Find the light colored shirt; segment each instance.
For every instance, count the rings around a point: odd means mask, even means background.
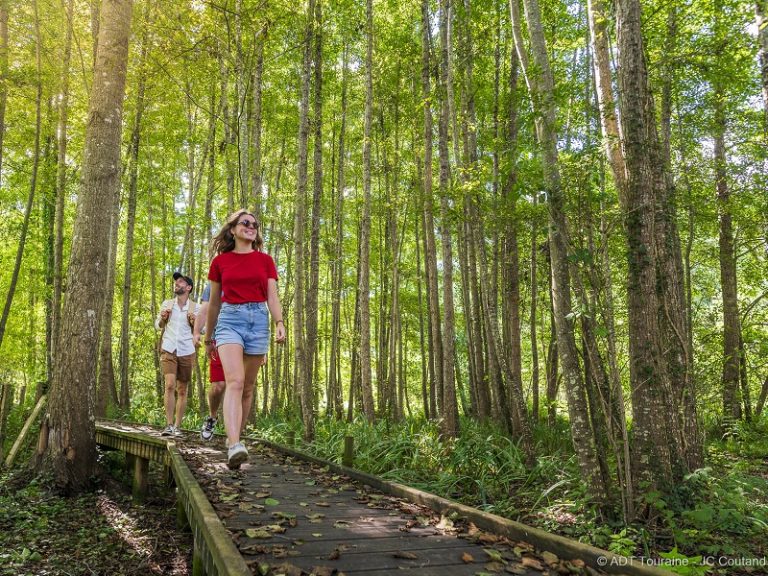
[[[189,313],[195,313],[197,309],[196,303],[189,298],[184,306],[180,307],[176,298],[164,301],[161,307],[161,311],[170,309],[171,313],[164,330],[161,349],[171,353],[175,352],[177,356],[187,356],[195,353],[195,348],[192,339],[192,330],[188,318]],[[158,315],[155,325],[160,328],[161,315]]]

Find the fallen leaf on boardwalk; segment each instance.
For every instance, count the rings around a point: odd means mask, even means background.
[[[537,560],[533,558],[525,556],[520,560],[523,566],[537,570],[541,571],[545,570],[541,563]]]
[[[492,561],[502,562],[503,558],[500,552],[497,550],[490,548],[484,548],[484,550],[489,557]]]
[[[477,538],[478,542],[482,544],[493,544],[499,541],[499,537],[495,535],[486,533],[480,533]]]
[[[323,566],[316,566],[311,569],[310,576],[332,576],[337,573],[337,569]]]
[[[325,516],[325,514],[317,513],[312,513],[314,514],[310,514],[306,515],[306,519],[307,517],[311,523],[320,523]]]
[[[267,576],[269,573],[270,569],[270,565],[267,563],[259,563],[258,566],[258,573],[262,576]]]
[[[266,498],[264,502],[265,505],[270,506],[276,506],[280,504],[281,503],[277,500],[273,498]]]
[[[340,552],[339,548],[335,548],[329,555],[327,559],[330,560],[337,560],[339,559],[341,555],[341,550]]]
[[[559,560],[558,556],[553,553],[547,551],[541,552],[541,556],[545,563],[551,566],[558,564]]]
[[[267,498],[271,496],[271,492],[260,491],[253,494],[254,497],[259,499],[263,498]]]
[[[251,503],[247,502],[240,502],[239,506],[239,510],[242,511],[246,512],[251,510],[255,506]]]
[[[274,525],[269,525],[264,527],[264,530],[266,530],[273,533],[278,533],[282,534],[286,531],[285,527],[278,524],[272,524]]]
[[[224,495],[220,496],[220,500],[224,501],[225,502],[229,502],[238,498],[239,495],[237,493],[233,493],[233,494]]]
[[[337,520],[334,524],[335,529],[336,528],[347,528],[351,526],[353,524],[349,521],[343,520]]]
[[[418,559],[418,557],[415,553],[406,551],[397,551],[392,554],[393,557],[403,559],[409,559],[413,560]]]
[[[507,566],[505,569],[506,572],[511,574],[522,575],[527,573],[528,571],[527,569],[519,565],[515,565],[511,566]]]
[[[330,507],[330,504],[326,502],[316,502],[315,505],[319,507]]]
[[[302,576],[302,572],[301,568],[288,563],[284,563],[273,567],[272,572],[273,576]]]
[[[474,561],[474,557],[470,554],[466,552],[464,552],[461,558],[464,563],[473,563]]]
[[[318,537],[317,538],[324,536],[323,535],[322,533],[312,533],[313,538],[314,537]]]
[[[506,566],[501,562],[493,562],[489,562],[484,565],[484,569],[489,572],[496,574],[502,572]]]
[[[246,530],[246,534],[249,538],[268,539],[273,536],[267,530],[263,529],[250,528]]]
[[[290,520],[296,518],[296,515],[294,514],[277,511],[272,513],[272,517]]]

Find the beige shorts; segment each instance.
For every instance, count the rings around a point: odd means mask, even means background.
[[[178,382],[185,383],[189,383],[191,379],[193,363],[195,354],[183,356],[177,356],[175,352],[162,351],[160,357],[161,363],[161,367],[163,375],[174,374]]]

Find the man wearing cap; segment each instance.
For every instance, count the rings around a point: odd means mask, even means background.
[[[191,377],[196,349],[193,344],[192,331],[198,306],[189,297],[193,287],[193,279],[176,271],[173,275],[175,298],[163,301],[154,327],[162,330],[160,346],[161,367],[165,382],[164,402],[167,426],[163,431],[162,436],[180,435],[180,429],[187,402],[187,390]]]

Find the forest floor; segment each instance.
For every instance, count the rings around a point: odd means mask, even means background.
[[[172,491],[164,486],[159,470],[153,470],[152,489],[148,498],[140,507],[132,504],[129,484],[121,480],[122,471],[114,466],[114,461],[103,459],[102,473],[95,479],[93,491],[76,498],[65,498],[54,495],[37,478],[19,488],[24,479],[0,476],[0,576],[55,576],[144,576],[153,575],[186,576],[191,574],[191,535],[176,528],[175,497]]]

